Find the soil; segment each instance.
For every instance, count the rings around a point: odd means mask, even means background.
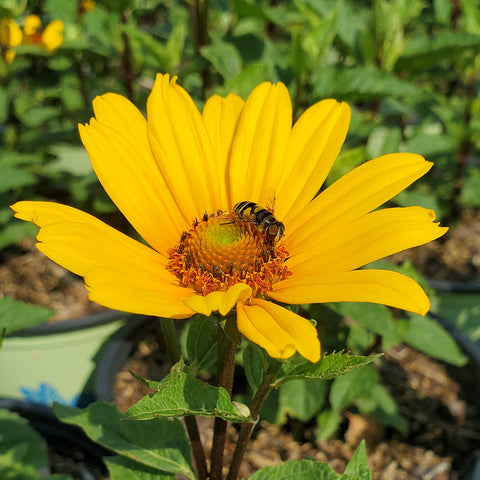
[[[460,478],[470,466],[476,453],[480,452],[480,392],[473,389],[471,383],[462,383],[458,369],[452,369],[404,345],[388,350],[380,367],[381,379],[398,403],[400,412],[408,421],[408,429],[403,435],[392,429],[384,429],[374,419],[360,415],[356,411],[346,412],[345,420],[335,438],[316,442],[316,426],[309,424],[299,427],[298,423],[290,420],[284,427],[262,423],[257,429],[242,466],[241,474],[247,477],[260,468],[289,459],[311,458],[328,462],[338,473],[342,472],[361,438],[366,438],[369,461],[374,479],[397,480],[411,479],[442,480]],[[56,311],[53,322],[86,315],[103,308],[89,301],[81,279],[59,267],[37,251],[32,240],[27,240],[13,248],[2,252],[0,268],[0,295],[48,307]],[[394,255],[392,260],[400,262],[410,259],[419,270],[429,277],[441,280],[472,281],[480,284],[480,212],[463,216],[457,226],[441,239],[416,249]],[[123,411],[149,391],[130,376],[129,370],[152,379],[162,379],[168,368],[164,348],[159,348],[155,337],[151,336],[139,342],[138,349],[117,377],[115,387],[115,403]],[[229,427],[225,458],[227,465],[234,448],[236,436],[235,427]],[[213,423],[208,419],[200,419],[203,439],[208,443],[213,435]]]
[[[13,248],[0,252],[0,298],[7,296],[13,299],[49,308],[56,313],[48,322],[57,322],[82,317],[104,309],[104,307],[90,301],[82,279],[56,264],[43,255],[36,247],[34,239],[26,239]]]
[[[437,280],[464,282],[480,284],[480,210],[463,213],[457,224],[451,227],[445,235],[439,239],[422,246],[395,254],[390,258],[396,263],[401,263],[408,259],[425,277]]]

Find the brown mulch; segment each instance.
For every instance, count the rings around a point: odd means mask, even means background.
[[[456,225],[446,225],[451,228],[444,236],[434,241],[422,246],[395,254],[390,258],[397,264],[409,259],[424,276],[438,280],[458,281],[480,283],[480,210],[472,212],[465,212]]]
[[[42,306],[53,310],[57,313],[49,321],[56,322],[75,318],[79,318],[104,309],[104,307],[90,301],[82,279],[56,264],[43,255],[36,247],[34,239],[26,239],[14,249],[3,250],[0,267],[0,298],[7,296],[13,299]]]

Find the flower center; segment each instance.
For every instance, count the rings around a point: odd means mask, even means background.
[[[220,210],[213,214],[205,214],[200,221],[195,220],[189,231],[183,232],[179,243],[168,251],[169,261],[166,268],[177,277],[181,286],[192,288],[202,295],[207,295],[214,291],[225,291],[235,283],[247,283],[252,289],[253,297],[262,296],[271,289],[273,284],[290,276],[291,272],[285,264],[288,254],[283,245],[270,239],[255,222],[241,218],[235,213],[225,213]]]

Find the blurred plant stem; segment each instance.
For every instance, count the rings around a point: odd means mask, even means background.
[[[218,353],[217,357],[218,377],[218,386],[225,388],[231,397],[232,392],[235,362],[236,344],[226,334],[220,320],[218,323]],[[222,480],[223,457],[226,435],[227,422],[216,416],[214,426],[214,433],[211,458],[210,480]]]
[[[135,76],[135,74],[132,63],[132,57],[130,45],[130,41],[128,35],[124,29],[122,33],[123,44],[122,61],[124,84],[127,96],[133,103],[134,99],[134,94],[133,83]],[[128,23],[129,15],[127,11],[123,11],[121,21],[124,26]]]
[[[92,104],[88,94],[88,90],[86,80],[84,73],[82,69],[82,65],[81,61],[80,54],[73,56],[73,63],[74,67],[79,83],[80,94],[86,111],[90,111]]]
[[[208,31],[208,19],[209,5],[208,0],[190,0],[188,2],[190,14],[190,20],[194,45],[195,53],[196,55],[200,55],[201,48],[209,43],[210,39]],[[204,94],[210,86],[210,75],[208,65],[202,67],[200,72],[202,77],[203,87]]]
[[[197,423],[195,416],[186,416],[184,419],[191,443],[193,456],[195,460],[199,480],[206,480],[208,475],[207,470],[205,454],[201,442]],[[180,348],[173,320],[169,318],[160,318],[161,327],[172,364],[177,363],[181,357]]]
[[[266,372],[260,385],[255,393],[250,406],[250,413],[252,420],[241,425],[236,448],[234,452],[227,477],[227,480],[236,480],[239,472],[240,466],[253,430],[258,421],[259,412],[270,392],[282,365],[280,361],[274,359],[270,359],[270,364]]]

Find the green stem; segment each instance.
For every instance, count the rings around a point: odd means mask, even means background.
[[[199,480],[206,480],[208,476],[205,453],[201,441],[197,422],[195,416],[186,416],[184,418],[190,441],[192,448],[192,453],[195,460]],[[180,347],[173,320],[169,318],[160,318],[160,322],[165,341],[172,364],[177,363],[181,357]]]
[[[235,361],[236,345],[225,333],[222,325],[218,321],[218,353],[217,357],[218,375],[218,386],[225,388],[230,396],[232,392]],[[211,456],[210,480],[222,480],[223,458],[224,448],[226,437],[227,422],[216,416],[214,426],[214,433]]]
[[[243,423],[241,427],[236,447],[234,452],[227,477],[227,480],[236,480],[247,446],[254,428],[258,421],[258,416],[261,408],[272,388],[274,382],[282,365],[279,361],[272,359],[263,379],[252,400],[250,407],[250,413],[253,421]]]

